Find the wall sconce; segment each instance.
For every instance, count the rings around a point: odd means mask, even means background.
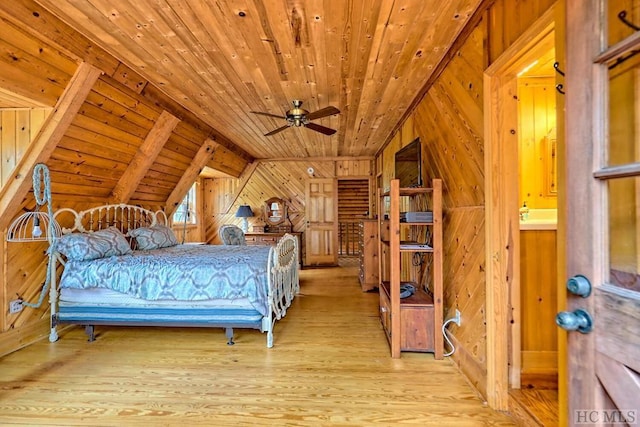
[[[54,218],[51,203],[51,194],[49,170],[45,164],[39,163],[33,169],[33,186],[36,209],[31,212],[24,213],[12,222],[8,229],[6,242],[24,242],[45,241],[49,242],[47,271],[44,285],[41,290],[39,299],[37,303],[22,301],[22,306],[36,308],[40,307],[47,292],[51,289],[51,292],[56,292],[55,277],[54,248],[56,240],[62,235],[61,227]],[[39,212],[40,207],[47,205],[47,212]],[[51,335],[49,341],[55,341]]]
[[[47,241],[51,244],[54,240],[62,235],[61,227],[53,217],[51,205],[51,196],[49,170],[45,164],[39,163],[34,167],[32,179],[33,183],[34,196],[36,203],[36,210],[22,214],[11,223],[8,229],[6,240],[8,242],[20,242]],[[47,212],[42,212],[38,210],[43,206],[47,206]]]
[[[237,211],[235,216],[243,219],[242,229],[244,233],[248,233],[248,217],[253,217],[254,215],[249,205],[240,205]]]
[[[34,211],[25,213],[12,222],[8,230],[6,242],[20,242],[51,241],[53,237],[60,237],[62,234],[61,228],[55,220],[51,221],[49,214],[45,212]]]

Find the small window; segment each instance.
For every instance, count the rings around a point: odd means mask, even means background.
[[[175,225],[184,224],[186,219],[186,224],[197,224],[196,205],[196,183],[194,183],[176,210],[173,216],[173,224]]]

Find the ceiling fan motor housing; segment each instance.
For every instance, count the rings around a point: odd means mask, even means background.
[[[286,113],[286,118],[290,126],[294,126],[299,127],[303,125],[308,123],[306,116],[309,112],[301,107],[303,102],[299,100],[292,101],[294,108],[290,110]]]

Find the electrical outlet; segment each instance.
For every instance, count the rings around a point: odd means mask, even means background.
[[[23,302],[20,298],[16,300],[10,301],[9,309],[9,313],[12,314],[18,313],[18,312],[22,311],[23,307]]]
[[[459,310],[457,308],[455,311],[455,317],[454,321],[459,327],[461,324],[461,314]]]

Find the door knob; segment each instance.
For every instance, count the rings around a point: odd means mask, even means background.
[[[580,296],[584,298],[588,297],[591,293],[592,287],[590,282],[585,276],[579,275],[575,275],[568,279],[566,283],[566,287],[570,293]]]
[[[570,331],[577,331],[585,334],[591,332],[593,328],[593,320],[589,313],[582,309],[576,309],[575,311],[571,312],[564,311],[560,312],[556,315],[556,324],[563,329]]]

